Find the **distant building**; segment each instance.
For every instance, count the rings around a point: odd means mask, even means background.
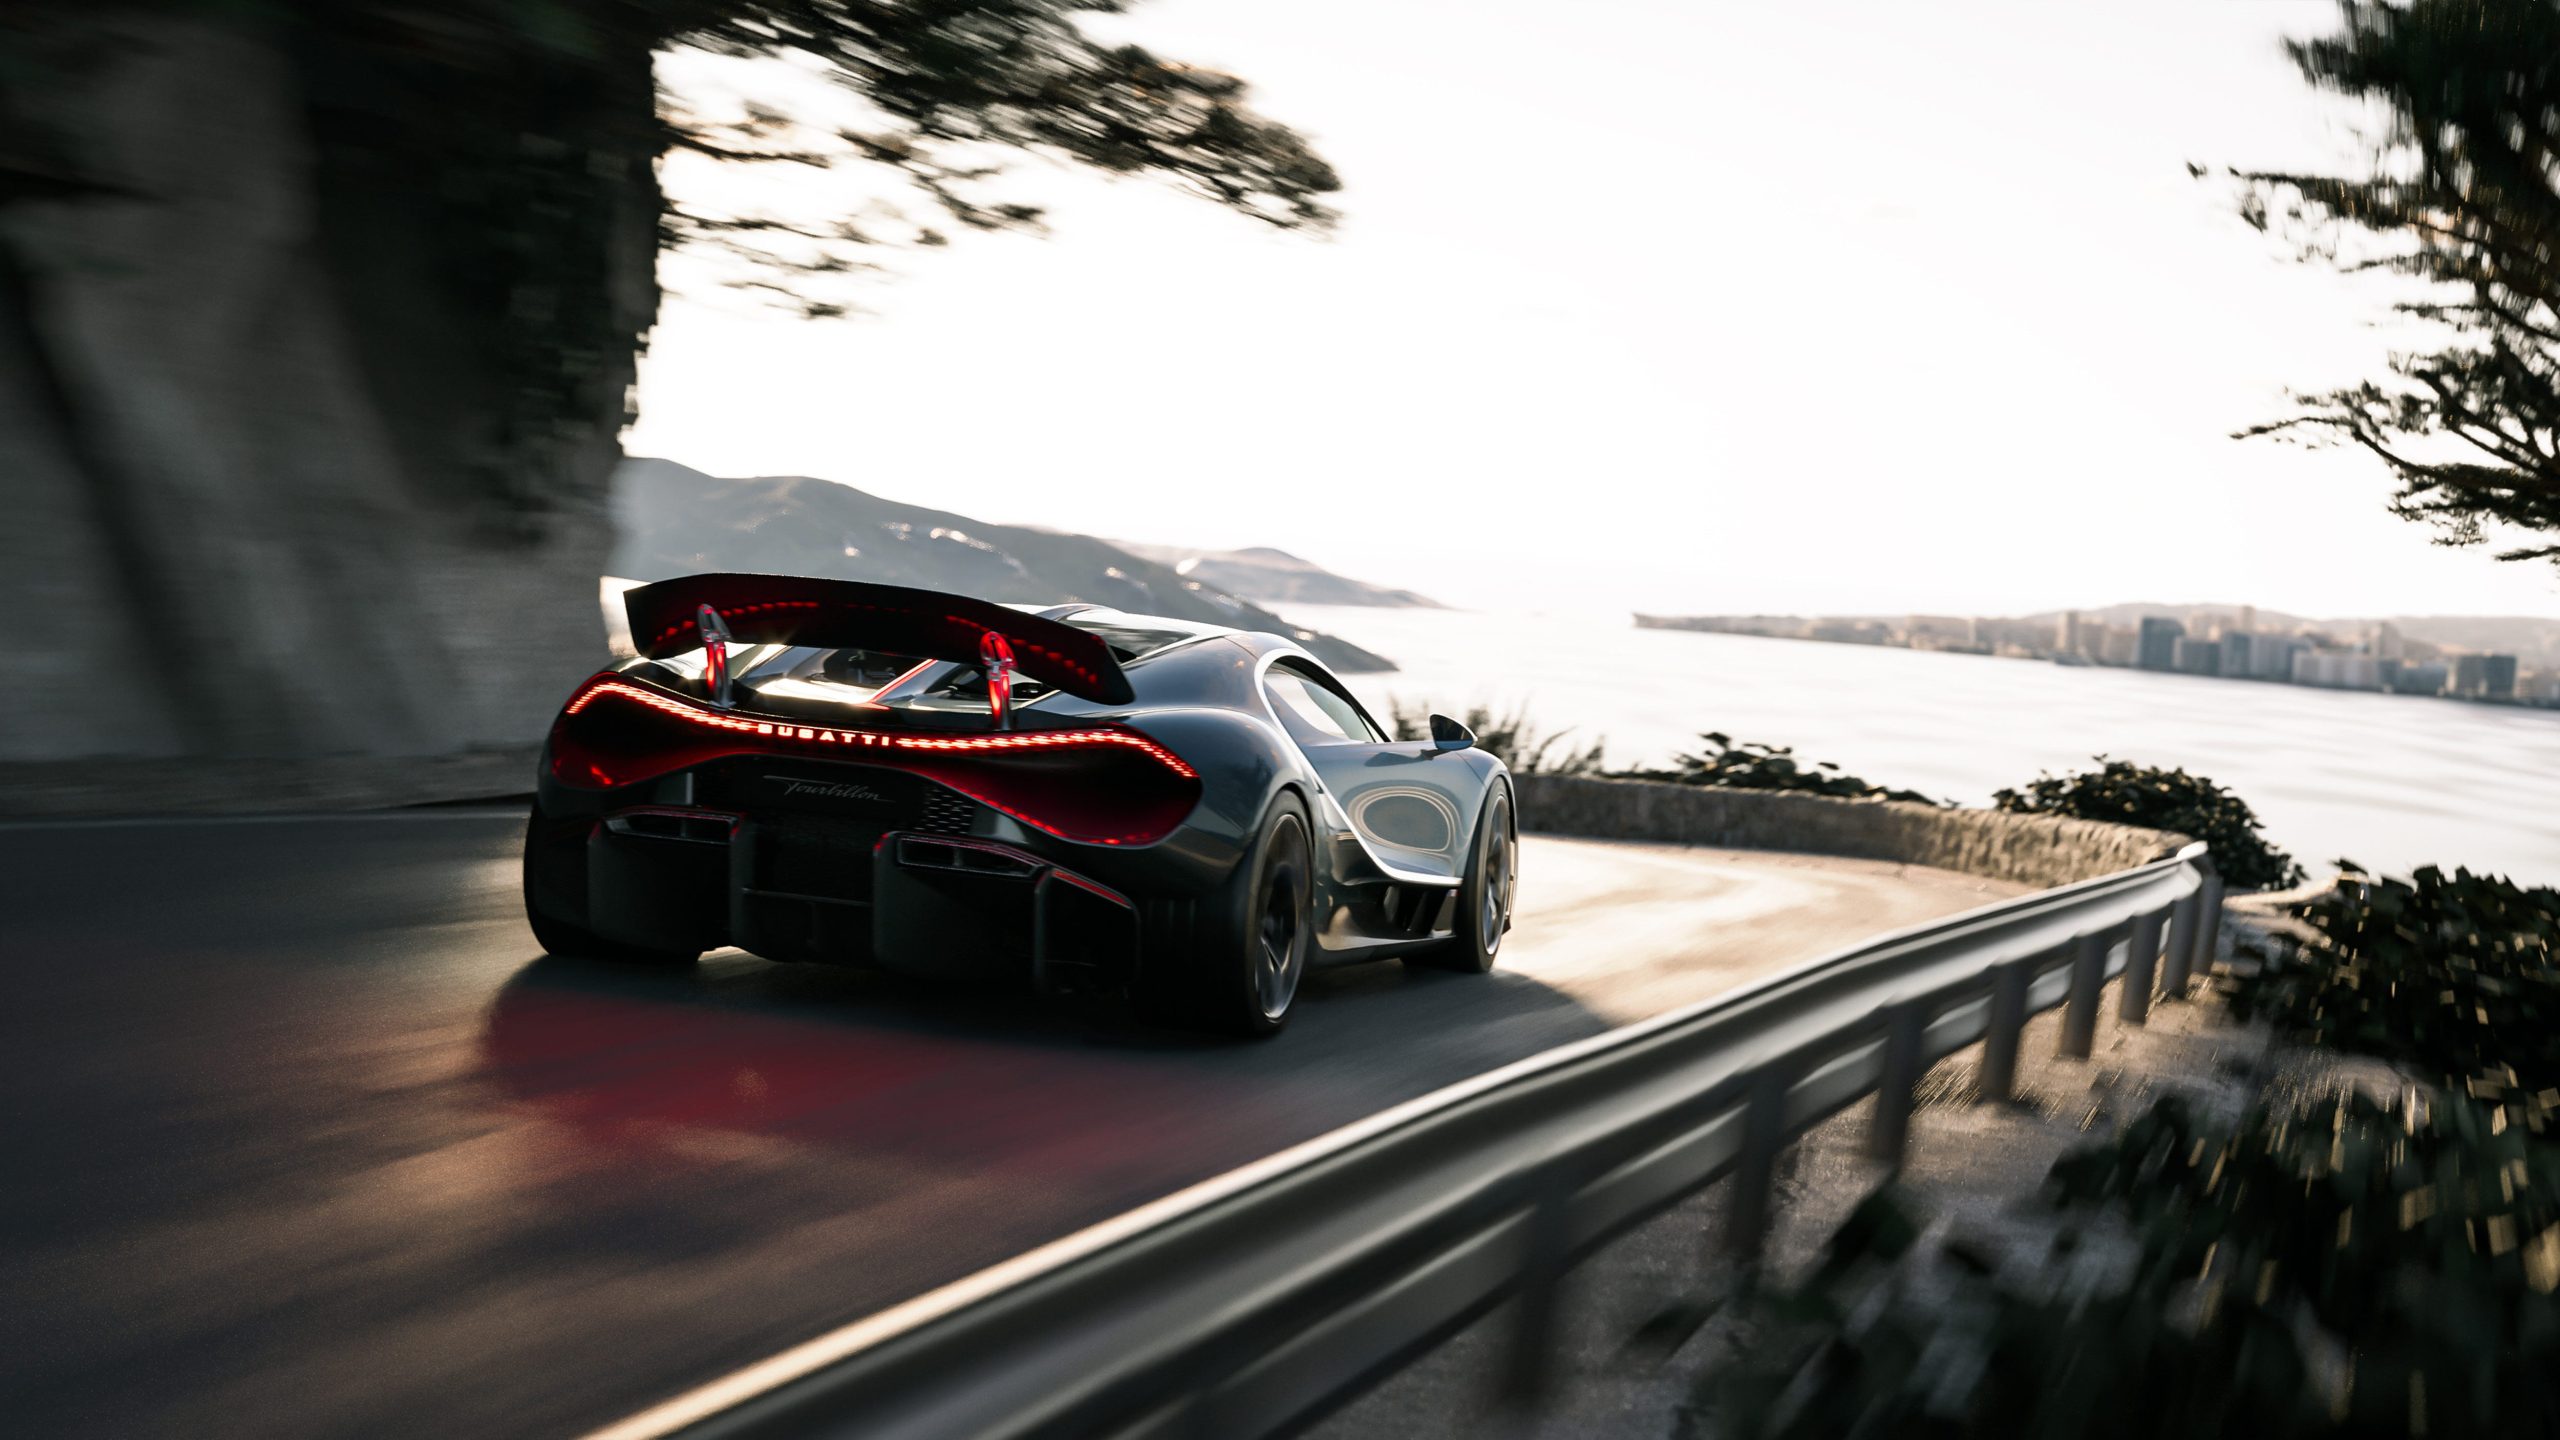
[[[2255,678],[2286,682],[2292,680],[2295,657],[2309,649],[2301,640],[2291,636],[2253,635],[2249,643],[2250,657],[2250,675]]]
[[[2140,620],[2137,664],[2144,669],[2166,671],[2175,669],[2176,643],[2185,632],[2184,624],[2176,620],[2163,617],[2148,617]]]
[[[2065,611],[2057,622],[2054,643],[2056,652],[2067,655],[2087,654],[2087,639],[2080,614],[2076,611]]]
[[[2256,663],[2254,653],[2258,637],[2244,629],[2226,630],[2221,637],[2220,674],[2227,677],[2243,678],[2256,676]]]
[[[2440,663],[2403,661],[2399,665],[2388,687],[2396,693],[2412,695],[2435,696],[2443,692],[2448,682],[2448,667]]]
[[[2518,698],[2535,705],[2560,707],[2560,671],[2537,671],[2520,676],[2517,689]]]
[[[1806,633],[1808,639],[1836,643],[1882,645],[1889,643],[1891,636],[1890,628],[1881,621],[1846,619],[1823,619],[1812,622]]]
[[[2518,660],[2514,655],[2488,655],[2484,668],[2485,672],[2484,694],[2491,699],[2511,699],[2515,696],[2519,671]]]
[[[2466,654],[2456,658],[2453,674],[2453,693],[2468,698],[2498,700],[2514,699],[2518,670],[2516,656],[2501,654]]]
[[[2382,688],[2383,681],[2380,661],[2368,654],[2337,650],[2305,649],[2293,655],[2291,677],[2293,683],[2321,688],[2373,690]]]
[[[2220,641],[2202,639],[2192,636],[2182,636],[2175,640],[2173,646],[2173,664],[2180,673],[2208,676],[2222,675],[2222,646]]]
[[[2014,618],[1978,617],[1971,624],[1971,643],[1978,649],[1990,653],[2024,656],[2049,654],[2054,631],[2049,627]]]
[[[2378,659],[2397,660],[2404,658],[2404,641],[2398,629],[2387,621],[2376,625],[2368,642],[2368,651]]]
[[[2094,657],[2105,665],[2132,666],[2138,658],[2138,641],[2136,631],[2130,627],[2102,625],[2095,627]]]
[[[2256,628],[2256,613],[2253,605],[2243,605],[2239,610],[2235,628],[2245,632],[2254,632]]]

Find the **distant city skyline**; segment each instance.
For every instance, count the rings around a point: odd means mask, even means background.
[[[2107,607],[2016,616],[1946,616],[1915,614],[1875,616],[1635,616],[1639,627],[2055,661],[2061,665],[2110,666],[2217,679],[2262,681],[2318,688],[2560,707],[2560,620],[2510,617],[2309,618],[2228,603],[2175,608],[2129,602]]]
[[[1343,230],[1330,241],[1278,235],[1163,188],[1025,168],[1011,197],[1051,204],[1050,238],[964,235],[945,251],[884,256],[899,274],[861,294],[875,317],[809,324],[756,307],[696,256],[666,262],[671,298],[645,360],[632,448],[725,475],[810,474],[997,519],[1193,547],[1278,546],[1347,574],[1477,607],[1996,613],[2086,607],[2115,596],[2246,592],[2288,612],[2560,615],[2560,571],[2442,547],[2383,508],[2391,483],[2367,457],[2227,438],[2283,411],[2283,393],[2378,375],[2393,334],[2375,325],[2392,290],[2289,263],[2186,163],[2304,168],[2352,163],[2343,107],[2302,85],[2277,42],[2334,25],[2329,0],[2195,7],[1850,5],[1844,12],[1598,0],[1569,14],[1515,0],[1385,5],[1337,0],[1158,0],[1097,24],[1252,80],[1260,108],[1309,132],[1345,175]],[[728,173],[672,156],[670,194],[819,207],[836,182],[801,166]],[[660,67],[669,86],[714,104],[740,63],[678,55]]]

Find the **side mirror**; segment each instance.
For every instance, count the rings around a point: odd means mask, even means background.
[[[1466,725],[1446,715],[1434,713],[1429,718],[1431,738],[1436,750],[1446,752],[1466,750],[1476,745],[1477,737]]]

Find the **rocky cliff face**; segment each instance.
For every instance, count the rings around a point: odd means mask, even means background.
[[[894,502],[832,481],[805,477],[717,478],[665,460],[631,459],[617,473],[612,507],[619,539],[607,567],[614,575],[649,581],[713,569],[853,579],[959,592],[1003,603],[1085,601],[1135,611],[1292,635],[1327,663],[1346,671],[1391,671],[1393,662],[1341,640],[1292,625],[1279,616],[1206,581],[1089,536],[982,522],[963,515]]]
[[[507,316],[534,310],[535,288],[492,273],[484,228],[454,213],[452,174],[514,176],[512,136],[471,150],[442,95],[383,82],[383,65],[416,82],[416,67],[315,28],[289,34],[258,6],[0,8],[0,247],[0,608],[13,622],[0,662],[0,761],[442,754],[535,741],[564,693],[603,650],[593,591],[608,540],[603,501],[633,364],[611,343],[578,375],[552,375],[550,421],[531,439],[504,433]],[[610,296],[597,329],[627,347],[656,306],[652,99],[646,55],[601,79],[570,74],[542,93],[557,124],[542,157],[581,177],[613,176],[631,201],[555,253]]]

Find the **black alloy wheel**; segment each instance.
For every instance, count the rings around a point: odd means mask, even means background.
[[[1140,1017],[1181,1027],[1257,1038],[1276,1034],[1287,1024],[1313,943],[1313,871],[1310,833],[1303,802],[1291,793],[1276,800],[1266,815],[1255,843],[1223,891],[1200,902],[1198,925],[1166,924],[1153,927],[1131,999]]]

